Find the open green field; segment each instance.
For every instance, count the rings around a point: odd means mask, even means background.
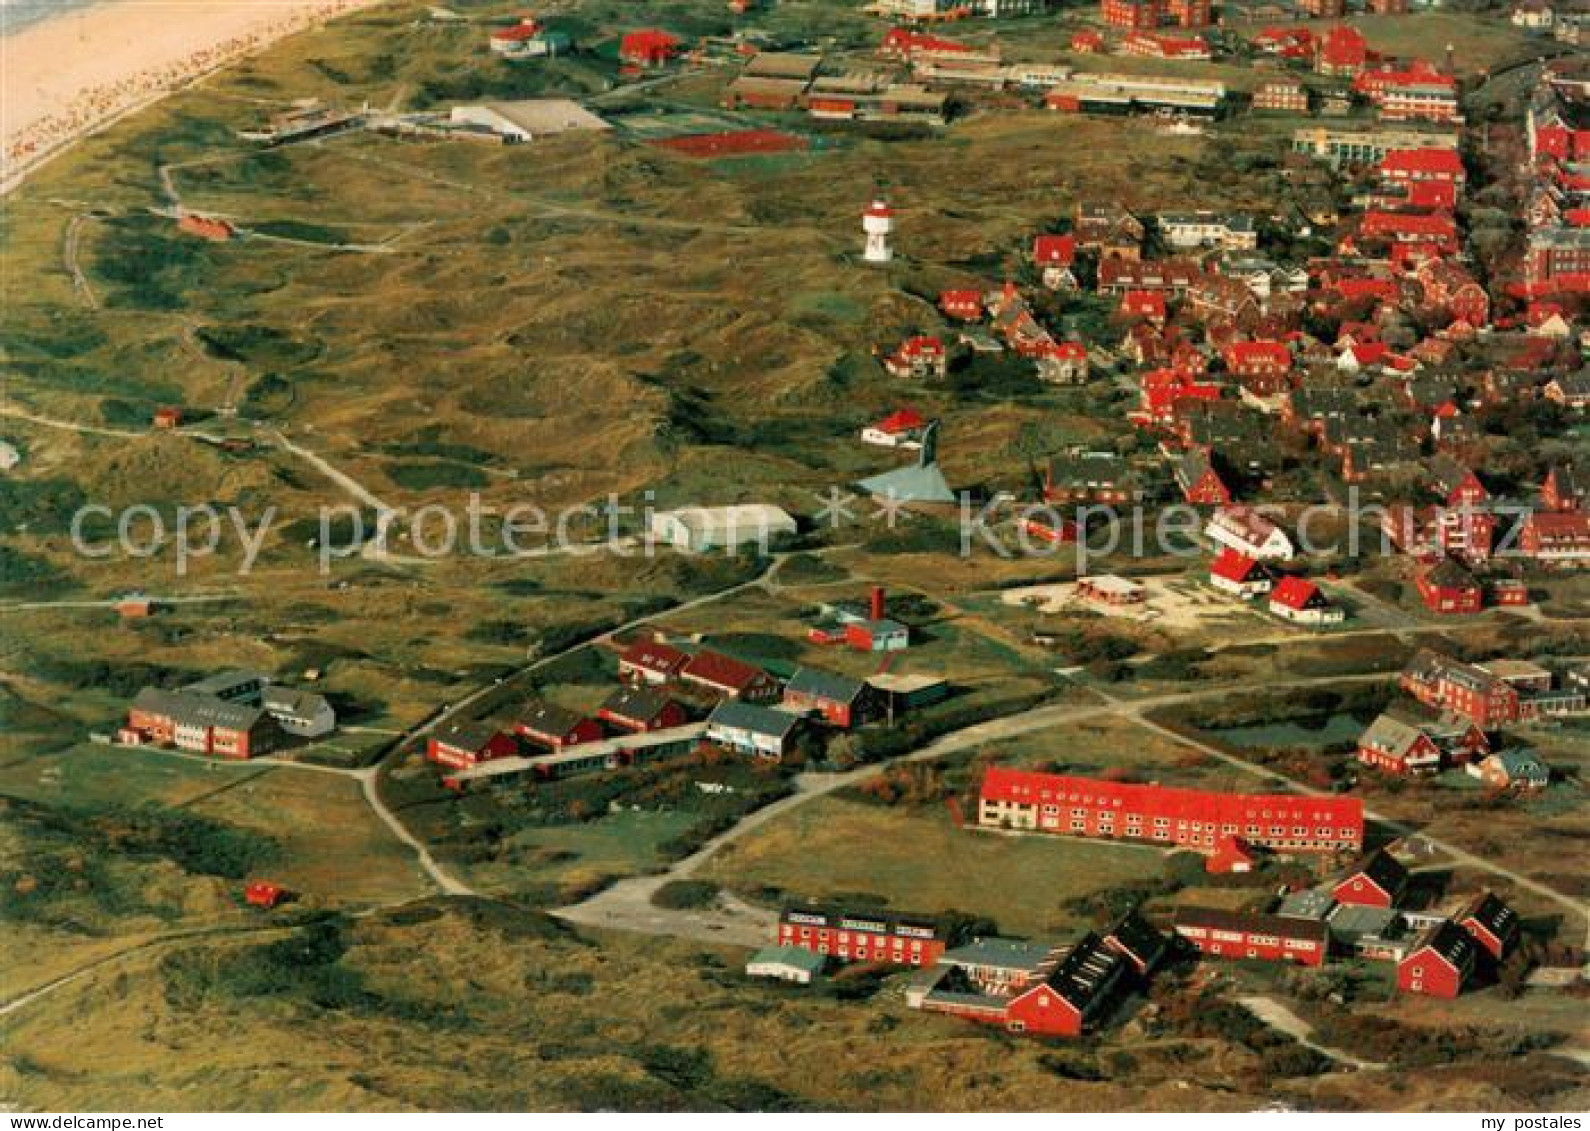
[[[791,898],[872,897],[897,910],[928,914],[958,911],[994,920],[1001,932],[1022,936],[1069,937],[1093,925],[1078,913],[1064,909],[1068,901],[1124,888],[1163,875],[1165,853],[1153,847],[1081,842],[1062,843],[1058,838],[1008,836],[957,829],[943,805],[905,812],[853,800],[823,799],[774,822],[714,857],[706,876],[752,898],[764,889],[775,889]]]

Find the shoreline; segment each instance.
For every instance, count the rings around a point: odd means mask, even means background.
[[[9,194],[50,161],[117,122],[285,38],[382,0],[98,0],[28,24],[0,38],[0,70],[5,88],[0,93],[0,198]]]

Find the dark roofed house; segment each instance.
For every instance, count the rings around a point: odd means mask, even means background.
[[[600,723],[579,713],[554,704],[533,700],[522,709],[515,723],[515,732],[524,738],[555,750],[597,741],[604,737]]]
[[[1473,937],[1461,927],[1450,921],[1442,921],[1431,928],[1413,943],[1409,951],[1397,966],[1397,988],[1405,992],[1450,999],[1459,996],[1474,972],[1478,957],[1478,947]]]
[[[453,768],[466,768],[487,760],[515,756],[518,752],[518,746],[512,736],[503,733],[488,724],[476,722],[463,722],[446,726],[430,735],[427,744],[427,760]]]
[[[1045,468],[1044,500],[1053,503],[1123,503],[1137,498],[1140,492],[1138,483],[1125,458],[1114,453],[1098,452],[1081,452],[1052,457]]]
[[[801,720],[799,716],[785,711],[727,698],[718,703],[707,720],[705,735],[707,740],[737,752],[776,762],[781,760],[789,750],[795,731]]]
[[[1224,506],[1232,501],[1231,492],[1215,467],[1208,453],[1204,450],[1195,448],[1172,458],[1172,473],[1188,504]]]
[[[1550,468],[1542,484],[1542,499],[1547,509],[1554,511],[1579,511],[1585,509],[1587,500],[1590,496],[1590,478],[1584,478],[1573,464],[1558,464]]]
[[[1359,739],[1358,758],[1362,763],[1387,772],[1400,775],[1438,772],[1441,766],[1443,751],[1436,741],[1417,726],[1386,712],[1375,719]]]
[[[281,727],[263,707],[237,702],[187,688],[173,691],[148,686],[137,693],[129,707],[126,725],[122,728],[123,740],[132,743],[148,742],[226,758],[245,759],[268,752],[281,742]]]
[[[1171,940],[1134,910],[1127,913],[1105,937],[1104,942],[1123,955],[1140,976],[1147,977],[1169,953]]]
[[[1504,959],[1517,942],[1520,931],[1520,919],[1516,912],[1492,892],[1479,893],[1458,917],[1457,922],[1466,931],[1496,960]]]
[[[1374,854],[1332,887],[1332,894],[1337,903],[1383,907],[1394,907],[1402,900],[1410,879],[1407,869],[1388,853],[1382,851]]]
[[[687,722],[686,712],[679,704],[663,693],[648,687],[638,686],[618,688],[602,705],[596,713],[599,719],[623,730],[639,733],[682,726]]]
[[[847,728],[859,721],[860,709],[864,700],[865,684],[858,680],[810,667],[800,667],[786,683],[783,694],[783,707],[799,713],[814,713],[823,721],[835,726]]]
[[[1175,912],[1174,931],[1202,953],[1227,958],[1290,961],[1309,966],[1323,966],[1328,949],[1329,931],[1324,919],[1305,919],[1204,907],[1181,907]]]

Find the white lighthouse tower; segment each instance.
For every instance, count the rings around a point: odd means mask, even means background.
[[[889,237],[893,229],[893,211],[883,199],[877,198],[865,211],[863,217],[863,229],[865,234],[864,261],[873,264],[888,264],[892,258],[892,250],[889,244]]]

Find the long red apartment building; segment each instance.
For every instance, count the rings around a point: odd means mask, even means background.
[[[1209,853],[1231,839],[1279,851],[1342,852],[1361,850],[1364,828],[1362,802],[1355,798],[1231,793],[1118,782],[994,767],[986,772],[980,791],[978,821],[982,827],[1040,831],[1056,834],[1152,841]]]
[[[934,965],[946,949],[948,938],[944,926],[932,917],[875,911],[793,906],[784,908],[780,918],[777,941],[779,945],[796,947],[845,961],[887,963],[895,965],[921,967]]]

